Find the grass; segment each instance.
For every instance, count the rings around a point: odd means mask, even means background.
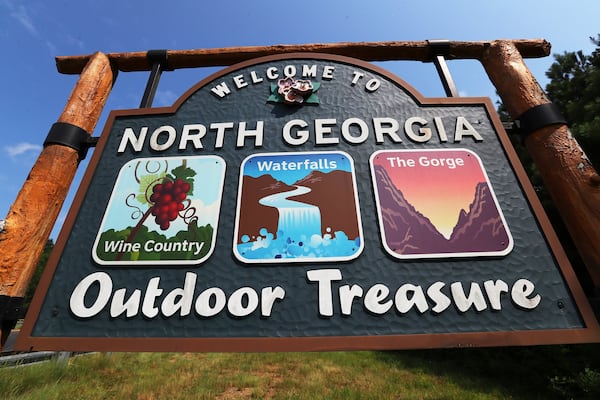
[[[29,366],[0,369],[0,391],[4,399],[131,399],[147,400],[160,399],[463,399],[509,399],[599,398],[600,386],[600,347],[596,345],[490,349],[460,349],[387,352],[271,353],[208,353],[202,354],[180,353],[133,353],[91,354],[74,357],[62,364],[55,361]]]

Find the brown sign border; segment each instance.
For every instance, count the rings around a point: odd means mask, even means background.
[[[15,344],[15,350],[122,351],[240,352],[372,350],[532,345],[600,342],[600,327],[571,265],[502,125],[490,99],[486,97],[452,98],[425,98],[411,85],[383,68],[354,58],[318,53],[290,53],[252,59],[223,69],[207,77],[188,90],[171,107],[111,111],[58,238]],[[502,147],[547,242],[582,318],[587,328],[546,330],[385,335],[375,336],[352,336],[225,338],[173,338],[35,337],[31,334],[61,256],[96,168],[101,158],[111,128],[116,118],[122,116],[173,114],[196,91],[218,78],[236,70],[257,64],[295,58],[308,58],[334,61],[358,66],[381,74],[404,88],[420,106],[459,105],[484,105]]]

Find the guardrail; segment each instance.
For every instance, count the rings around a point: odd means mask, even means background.
[[[55,359],[60,363],[65,363],[72,354],[71,352],[40,351],[40,352],[23,353],[11,354],[3,356],[0,356],[0,368],[30,365]]]

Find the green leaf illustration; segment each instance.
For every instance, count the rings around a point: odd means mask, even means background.
[[[154,186],[159,183],[164,179],[165,175],[164,173],[160,174],[154,174],[144,175],[140,177],[140,183],[138,193],[135,198],[140,203],[144,205],[149,204],[148,199],[146,196],[151,194]]]
[[[193,195],[194,180],[193,178],[197,173],[193,169],[183,165],[182,165],[172,169],[171,173],[175,179],[182,179],[190,184],[190,190],[187,195]]]
[[[277,94],[272,94],[268,97],[267,102],[278,102],[278,103],[283,101],[281,97]]]
[[[313,92],[306,100],[305,98],[305,103],[312,104],[319,104],[319,99]]]

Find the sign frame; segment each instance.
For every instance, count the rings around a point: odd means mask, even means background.
[[[97,351],[231,351],[237,352],[280,351],[369,350],[526,345],[599,342],[600,338],[600,327],[561,245],[507,136],[489,98],[424,98],[409,84],[386,70],[365,62],[340,56],[310,53],[292,53],[250,60],[224,69],[204,79],[187,91],[170,107],[148,109],[111,111],[109,117],[74,200],[41,280],[15,347],[22,350],[58,349],[76,351],[98,350]],[[195,91],[220,77],[233,71],[263,62],[278,61],[295,58],[311,58],[349,63],[374,71],[405,88],[419,106],[438,105],[484,105],[501,145],[554,257],[586,327],[581,329],[569,329],[517,331],[437,333],[361,336],[279,337],[227,338],[124,338],[38,337],[32,336],[32,331],[61,256],[107,141],[108,134],[115,119],[120,116],[148,116],[162,114],[174,114],[179,107]]]

